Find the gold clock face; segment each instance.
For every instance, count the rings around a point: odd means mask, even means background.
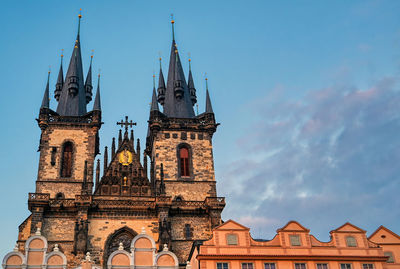
[[[119,158],[119,162],[123,165],[128,165],[132,163],[132,153],[128,150],[125,148],[121,153],[120,151]]]

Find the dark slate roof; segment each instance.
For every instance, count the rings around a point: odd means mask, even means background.
[[[174,39],[172,42],[168,75],[164,107],[163,113],[167,115],[165,116],[176,118],[191,118],[195,117],[195,114],[193,108],[187,83],[186,82],[183,70],[177,49],[176,44]],[[177,79],[181,80],[183,91],[183,98],[180,99],[176,98],[174,90],[175,80]]]
[[[97,90],[93,106],[93,111],[101,111],[101,107],[100,90],[100,75],[98,75],[98,81]]]
[[[42,101],[41,108],[49,108],[49,82],[50,72],[49,70],[48,75],[47,82],[44,94]]]
[[[80,37],[79,38],[79,31],[77,37],[70,61],[64,84],[61,93],[57,109],[57,113],[62,116],[81,116],[86,114],[86,94],[84,84],[84,80],[82,63]],[[69,90],[70,80],[73,76],[77,78],[78,91],[76,95],[69,94]]]

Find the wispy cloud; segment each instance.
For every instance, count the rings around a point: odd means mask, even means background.
[[[243,150],[243,158],[227,165],[221,181],[227,194],[228,204],[224,215],[241,220],[247,225],[261,231],[266,236],[272,236],[278,228],[293,218],[307,226],[315,233],[327,237],[329,230],[337,227],[348,220],[371,232],[379,225],[400,226],[400,219],[398,191],[400,187],[400,95],[397,77],[387,77],[382,79],[369,89],[360,89],[350,86],[336,86],[313,91],[297,100],[287,101],[280,92],[284,88],[278,87],[268,97],[274,96],[274,100],[263,99],[252,104],[254,113],[260,119],[238,143]]]

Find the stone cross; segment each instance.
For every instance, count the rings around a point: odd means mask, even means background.
[[[125,121],[121,120],[120,122],[117,122],[117,125],[121,125],[121,127],[124,126],[126,132],[127,132],[129,127],[132,128],[133,128],[134,125],[136,125],[136,122],[131,121],[133,120],[128,121],[128,116],[125,116]]]

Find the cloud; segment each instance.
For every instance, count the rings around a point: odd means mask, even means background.
[[[279,100],[264,101],[269,98],[264,98],[251,104],[254,115],[260,118],[238,142],[243,151],[242,158],[226,165],[220,181],[228,200],[224,215],[242,222],[252,228],[256,228],[264,237],[272,237],[276,229],[293,219],[297,220],[323,239],[327,239],[329,231],[349,221],[371,232],[382,224],[391,227],[400,227],[400,220],[398,191],[400,187],[400,96],[397,77],[388,77],[382,79],[369,89],[359,89],[355,87],[343,86],[330,87],[310,92],[297,100],[287,101],[282,94],[276,94],[284,88],[275,89],[271,94]]]

